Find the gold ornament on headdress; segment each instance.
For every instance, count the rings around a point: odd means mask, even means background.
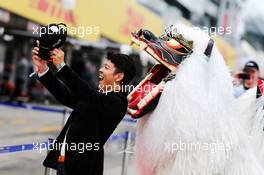
[[[176,28],[172,25],[166,28],[165,29],[165,34],[162,35],[161,38],[166,41],[172,46],[175,45],[173,46],[177,47],[177,45],[181,45],[183,47],[181,48],[175,48],[179,53],[181,55],[188,55],[192,53],[193,46],[193,42],[192,40],[188,40],[183,37],[182,34],[178,33],[177,28]]]

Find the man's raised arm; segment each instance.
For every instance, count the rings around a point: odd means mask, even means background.
[[[96,103],[101,97],[105,96],[97,91],[96,89],[90,86],[87,82],[83,80],[69,67],[64,63],[64,52],[60,49],[54,49],[52,53],[51,60],[52,58],[53,63],[57,68],[58,71],[57,76],[60,80],[62,80],[65,84],[75,96],[81,100],[88,102]]]
[[[77,97],[72,94],[70,90],[66,87],[64,83],[57,79],[55,75],[50,71],[47,65],[47,61],[43,60],[37,56],[39,48],[35,46],[32,52],[33,54],[32,59],[34,66],[35,64],[36,71],[38,74],[38,79],[60,103],[68,107],[73,108],[75,107],[78,102],[79,101]]]

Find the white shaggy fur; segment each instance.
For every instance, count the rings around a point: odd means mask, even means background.
[[[252,128],[254,115],[256,114],[256,104],[257,100],[256,97],[257,87],[255,87],[248,90],[243,94],[236,100],[236,104],[238,115],[237,114],[238,119],[242,125],[242,126],[246,133],[250,134]]]
[[[233,89],[229,72],[221,55],[215,45],[210,59],[203,54],[209,40],[209,36],[203,32],[196,29],[181,25],[175,26],[185,38],[194,41],[194,46],[193,53],[180,65],[175,79],[167,83],[161,97],[158,105],[152,113],[139,120],[135,152],[135,162],[139,175],[260,175],[264,175],[264,171],[257,161],[248,143],[248,139],[245,133],[241,128],[234,109]]]
[[[253,117],[249,119],[249,121],[251,125],[251,129],[249,133],[252,145],[254,146],[254,150],[256,155],[258,159],[264,168],[264,107],[264,98],[262,95],[256,102],[255,108],[253,109],[256,109]]]
[[[237,101],[237,106],[240,113],[239,117],[243,127],[247,133],[249,137],[249,140],[252,146],[256,156],[263,167],[264,167],[264,96],[261,97],[257,99],[256,98],[257,86],[246,91],[246,93],[241,96]]]

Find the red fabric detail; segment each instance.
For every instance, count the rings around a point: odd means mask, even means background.
[[[261,93],[261,96],[263,96],[264,92],[264,81],[259,79],[258,82],[258,87]]]

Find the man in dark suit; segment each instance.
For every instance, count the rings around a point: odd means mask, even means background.
[[[64,127],[54,143],[53,148],[49,153],[44,161],[44,166],[59,170],[63,169],[65,175],[103,175],[103,161],[104,153],[103,146],[122,119],[127,110],[127,105],[126,92],[122,91],[122,86],[129,84],[136,72],[134,63],[129,56],[117,53],[115,54],[108,54],[105,62],[99,71],[99,90],[93,89],[83,80],[68,66],[64,63],[64,52],[60,49],[54,49],[51,53],[51,59],[54,65],[57,69],[57,73],[53,74],[47,65],[46,61],[39,58],[38,56],[39,47],[34,47],[33,52],[32,60],[35,66],[39,81],[49,90],[58,101],[64,105],[73,109],[73,111]],[[57,145],[61,145],[64,142],[65,151],[61,151],[62,146],[57,149]]]

